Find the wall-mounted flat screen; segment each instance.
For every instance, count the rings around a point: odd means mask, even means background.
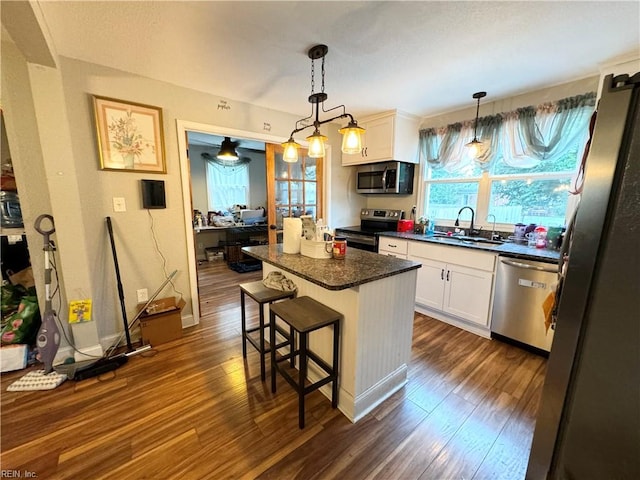
[[[164,181],[160,180],[149,180],[141,179],[143,208],[148,209],[166,208],[165,189]]]

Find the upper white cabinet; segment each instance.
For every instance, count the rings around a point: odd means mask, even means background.
[[[393,110],[362,118],[358,123],[366,130],[363,136],[363,150],[357,154],[342,154],[342,166],[381,162],[393,160],[419,164],[419,132],[420,118]]]

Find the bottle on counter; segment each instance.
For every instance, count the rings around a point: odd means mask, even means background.
[[[543,226],[538,226],[534,229],[535,247],[538,248],[547,248],[547,228]]]

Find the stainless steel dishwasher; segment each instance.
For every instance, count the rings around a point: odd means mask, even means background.
[[[498,261],[491,325],[492,334],[496,334],[511,339],[547,352],[551,349],[553,337],[553,330],[546,331],[544,320],[543,302],[550,292],[555,290],[558,279],[558,265],[554,263],[549,263],[499,256]]]

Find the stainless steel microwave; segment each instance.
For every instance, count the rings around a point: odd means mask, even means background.
[[[394,161],[363,165],[357,168],[357,174],[356,187],[357,193],[368,194],[413,194],[413,185],[415,164],[410,163]]]

